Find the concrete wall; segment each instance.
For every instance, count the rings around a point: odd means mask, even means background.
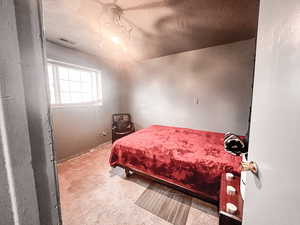
[[[251,87],[253,78],[253,74],[255,46],[255,41],[253,39],[239,42],[171,55],[164,57],[148,60],[129,68],[123,79],[123,88],[122,109],[131,113],[138,128],[143,128],[153,124],[159,124],[222,132],[232,131],[241,134],[245,134],[247,130],[248,126],[249,109],[251,101]]]
[[[73,107],[52,107],[51,110],[53,126],[54,142],[57,158],[59,160],[67,159],[85,152],[99,144],[111,140],[111,114],[119,111],[119,98],[118,77],[118,73],[116,69],[110,68],[99,62],[96,57],[80,52],[76,50],[60,46],[53,43],[47,42],[47,57],[51,59],[101,70],[102,74],[103,100],[103,106]],[[102,136],[103,131],[107,132],[107,136]]]

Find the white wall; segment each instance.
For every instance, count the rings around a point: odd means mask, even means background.
[[[212,131],[223,132],[231,131],[243,135],[247,132],[248,124],[249,110],[252,95],[251,88],[253,78],[253,74],[255,46],[255,41],[253,39],[244,41],[171,55],[165,57],[157,58],[145,61],[130,68],[123,80],[123,111],[130,111],[138,128],[143,128],[153,124],[158,124],[192,128]],[[195,98],[198,98],[199,104],[194,104]]]
[[[83,53],[74,49],[72,49],[60,46],[53,43],[47,42],[47,46],[46,50],[48,58],[64,62],[92,68],[100,70],[102,75],[103,99],[103,106],[74,107],[52,108],[51,112],[53,124],[54,144],[58,161],[59,160],[67,159],[83,153],[87,151],[101,143],[111,140],[111,114],[119,111],[119,99],[118,76],[118,71],[114,68],[109,68],[99,61],[95,56]],[[107,136],[103,136],[101,135],[103,131],[107,132]]]

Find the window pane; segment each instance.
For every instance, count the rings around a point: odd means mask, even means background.
[[[65,67],[59,66],[58,65],[58,69],[59,79],[64,80],[69,80],[69,71],[68,71],[69,69]]]
[[[81,72],[81,81],[86,82],[91,82],[90,72]]]
[[[90,95],[87,93],[83,93],[82,96],[82,98],[84,102],[88,102],[92,100],[89,99],[91,99]]]
[[[61,92],[61,96],[60,94],[61,98],[61,102],[62,104],[71,103],[71,101],[70,94],[65,92]]]
[[[69,80],[76,81],[80,81],[80,70],[70,69],[69,72]]]
[[[48,70],[49,84],[53,84],[53,69],[51,64],[48,64]]]
[[[69,104],[72,103],[84,103],[100,101],[102,97],[101,83],[97,82],[101,80],[100,74],[94,71],[86,69],[78,68],[78,69],[73,66],[62,65],[54,63],[48,63],[49,76],[49,86],[51,97],[51,103]],[[55,102],[55,96],[57,96],[59,101]],[[58,74],[54,74],[55,70]],[[54,89],[57,88],[58,90]]]
[[[75,103],[81,103],[85,102],[85,101],[81,93],[71,93],[72,102]]]
[[[81,90],[81,86],[80,82],[70,82],[70,91],[73,92],[80,92]]]
[[[90,90],[90,88],[89,83],[85,82],[82,82],[81,85],[81,91],[84,92],[89,92]]]
[[[69,86],[70,82],[71,81],[60,80],[60,90],[63,92],[69,92],[70,90],[70,84]]]
[[[48,76],[49,82],[50,98],[50,102],[51,104],[55,104],[55,94],[54,85],[54,81],[53,66],[50,64],[48,64]]]
[[[50,102],[51,104],[55,104],[55,97],[53,85],[52,88],[50,85]]]
[[[92,95],[94,99],[97,99],[97,82],[96,73],[93,73],[91,74],[93,82],[91,83],[92,89]]]

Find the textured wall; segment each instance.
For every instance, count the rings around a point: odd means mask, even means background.
[[[47,92],[47,78],[40,75],[45,73],[44,36],[42,28],[41,13],[42,8],[41,1],[35,0],[15,0],[17,25],[21,59],[21,64],[23,76],[23,82],[29,133],[32,159],[32,165],[34,172],[36,189],[39,207],[39,215],[41,224],[46,225],[58,224],[60,220],[59,216],[60,212],[60,208],[58,205],[59,197],[57,191],[57,187],[53,149],[50,123],[48,97]]]
[[[181,52],[187,51],[249,39],[255,37],[256,33],[258,13],[258,8],[259,0],[138,0],[100,1],[108,4],[104,6],[92,0],[45,0],[45,22],[47,37],[51,40],[57,42],[63,37],[75,43],[76,48],[89,53],[97,55],[101,57],[109,57],[114,60],[118,60],[126,58],[142,59],[159,57]],[[104,9],[112,3],[123,9],[122,18],[129,22],[123,25],[133,27],[129,40],[123,29],[113,23],[106,23],[111,18],[106,18]],[[121,44],[117,45],[110,40],[113,35],[117,35],[121,39]],[[69,45],[67,43],[61,42],[59,43]],[[125,52],[121,49],[125,47]]]
[[[253,75],[253,67],[255,47],[255,40],[250,40],[198,50],[181,53],[145,61],[130,68],[123,80],[123,109],[132,113],[133,118],[138,128],[143,128],[153,124],[160,124],[222,132],[231,131],[241,134],[245,134],[248,126],[248,121],[249,109],[251,98],[251,87]],[[198,105],[194,103],[198,101]]]
[[[0,32],[1,36],[0,41],[0,175],[0,225],[39,225],[39,209],[35,181],[34,176],[36,171],[33,170],[32,159],[32,151],[30,143],[30,133],[28,127],[26,108],[26,104],[24,96],[23,73],[21,66],[20,46],[22,43],[19,39],[16,18],[20,16],[15,12],[15,5],[16,1],[1,0],[0,7],[0,13],[1,17],[0,24]],[[23,1],[24,5],[28,6],[28,1]],[[35,139],[39,142],[39,136]]]
[[[243,214],[243,225],[298,225],[300,220],[299,205],[300,199],[299,160],[300,156],[299,145],[300,123],[300,66],[299,62],[300,56],[300,0],[274,0],[270,1],[260,1],[260,11],[257,41],[257,49],[253,95],[253,108],[252,112],[249,149],[249,160],[258,163],[258,175],[247,172],[247,182]]]
[[[73,107],[52,107],[52,115],[54,139],[54,144],[58,161],[59,160],[66,159],[85,152],[91,148],[99,144],[107,141],[111,139],[111,114],[117,112],[118,112],[119,100],[117,72],[100,64],[94,56],[85,54],[75,50],[67,48],[48,42],[47,45],[47,54],[48,58],[83,66],[98,69],[102,71],[103,102],[103,106]],[[107,136],[100,135],[103,131],[107,132]]]

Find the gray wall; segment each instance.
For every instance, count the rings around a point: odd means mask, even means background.
[[[243,225],[300,225],[299,205],[300,199],[299,160],[300,156],[299,145],[300,123],[300,66],[299,62],[300,56],[300,16],[300,0],[273,0],[271,1],[260,1],[260,13],[258,26],[257,49],[253,95],[253,110],[251,122],[249,149],[249,160],[258,163],[258,175],[247,172],[247,181],[244,206]]]
[[[87,151],[91,148],[101,143],[111,140],[111,114],[117,112],[119,108],[118,77],[117,69],[109,68],[99,62],[96,57],[68,48],[47,42],[47,57],[51,59],[97,69],[102,70],[103,106],[73,107],[60,107],[56,108],[52,107],[51,112],[53,124],[54,143],[57,159],[61,160],[70,158]],[[103,131],[107,132],[107,136],[103,136],[101,135]]]
[[[36,189],[38,200],[40,223],[44,225],[57,224],[60,222],[60,208],[58,205],[58,200],[57,185],[55,169],[51,130],[50,123],[47,87],[47,77],[41,75],[45,74],[45,57],[44,48],[45,42],[41,14],[42,8],[41,1],[35,0],[15,0],[18,36],[21,60],[20,63],[22,68],[24,91],[28,124],[31,151],[32,157],[31,161],[34,172]]]
[[[251,99],[251,88],[253,76],[253,69],[255,46],[255,41],[252,39],[239,42],[171,55],[164,57],[148,60],[128,68],[123,78],[123,88],[122,109],[131,113],[138,128],[143,128],[153,124],[157,124],[184,127],[221,132],[231,131],[240,134],[245,134],[248,127],[248,122],[249,110]]]
[[[37,166],[33,161],[33,152],[31,135],[33,130],[29,128],[31,121],[27,119],[32,116],[33,112],[41,107],[37,101],[35,105],[28,105],[26,99],[27,89],[23,83],[25,74],[23,64],[22,56],[24,52],[23,44],[24,44],[22,33],[25,28],[27,31],[27,39],[33,42],[31,29],[37,24],[27,22],[33,17],[38,23],[39,20],[36,16],[38,11],[36,5],[37,1],[19,0],[14,1],[2,0],[0,4],[0,32],[1,36],[0,45],[0,175],[0,225],[40,225],[39,212],[45,212],[46,210],[40,210],[44,207],[40,205],[38,187],[35,179],[37,172],[44,176],[50,180],[55,180],[51,175],[44,173],[44,170],[37,171]],[[36,123],[37,128],[41,123],[44,128],[50,124],[48,120],[43,121],[39,120]],[[31,8],[31,14],[18,14],[20,7],[25,11]],[[31,57],[25,62],[34,61],[37,65],[42,62],[42,58],[36,62],[34,57]],[[51,205],[46,205],[48,215],[54,210]],[[50,195],[50,189],[44,189],[44,198]],[[20,28],[18,20],[24,18],[22,30]],[[41,136],[36,136],[35,141],[39,143],[41,140]],[[32,68],[32,64],[26,64],[28,69]],[[28,53],[32,51],[31,44],[28,49]],[[42,148],[38,150],[44,153],[46,149]],[[51,196],[55,202],[55,193]],[[34,33],[36,38],[39,37],[38,33]],[[44,166],[50,165],[46,161]],[[39,39],[38,44],[41,44],[41,39]],[[53,223],[58,224],[58,219]],[[38,74],[32,72],[33,76]],[[37,91],[38,95],[41,93]],[[46,183],[44,187],[49,184]]]

